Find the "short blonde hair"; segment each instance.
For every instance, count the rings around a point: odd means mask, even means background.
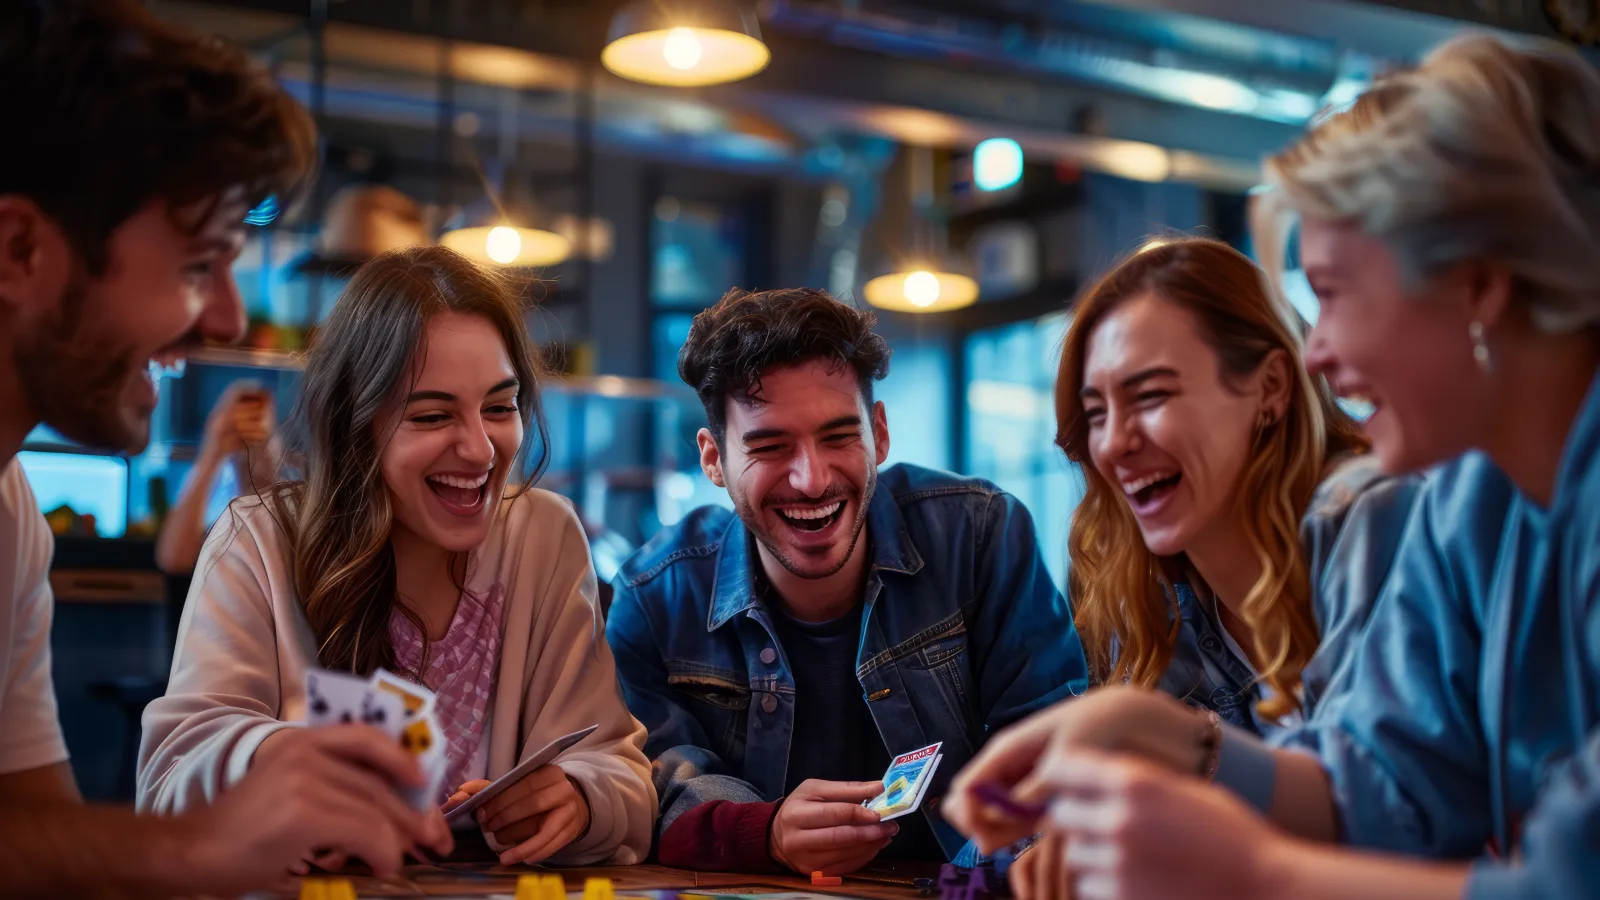
[[[1535,326],[1547,332],[1569,332],[1600,324],[1600,74],[1572,50],[1549,41],[1473,35],[1452,40],[1432,51],[1417,68],[1384,76],[1349,108],[1314,125],[1298,142],[1266,162],[1267,211],[1275,208],[1317,219],[1352,223],[1387,245],[1412,283],[1465,259],[1490,259],[1509,267]],[[1257,239],[1270,256],[1272,241]]]

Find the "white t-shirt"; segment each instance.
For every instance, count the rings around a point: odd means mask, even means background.
[[[49,648],[54,599],[48,581],[54,541],[19,463],[13,460],[0,470],[0,775],[57,764],[69,758],[58,720]]]

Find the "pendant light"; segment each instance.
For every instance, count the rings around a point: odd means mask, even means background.
[[[621,77],[648,84],[683,87],[694,87],[735,82],[755,74],[767,66],[772,54],[761,38],[755,12],[736,0],[639,0],[626,6],[612,18],[601,60],[606,69]]]
[[[476,166],[484,188],[485,200],[463,212],[455,227],[449,228],[441,235],[440,244],[479,264],[506,267],[550,267],[565,261],[572,255],[572,241],[553,230],[520,225],[507,211],[502,199],[503,186],[515,155],[520,134],[517,119],[518,92],[507,88],[502,95],[499,156],[495,163],[495,174],[492,179]]]
[[[461,227],[448,231],[441,237],[440,244],[478,263],[510,267],[549,267],[566,261],[573,253],[570,239],[552,231],[512,225],[509,217],[500,216],[500,224]]]
[[[910,148],[911,216],[910,245],[901,258],[895,260],[891,270],[869,280],[863,287],[863,295],[870,305],[891,311],[913,313],[945,312],[972,305],[979,297],[979,285],[965,270],[964,266],[949,253],[943,224],[935,221],[932,149],[925,147]]]

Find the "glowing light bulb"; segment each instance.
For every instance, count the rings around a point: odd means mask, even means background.
[[[670,30],[663,44],[663,56],[668,65],[677,70],[685,71],[695,68],[702,59],[703,51],[702,45],[692,29],[684,27],[678,27]]]
[[[509,264],[516,260],[522,251],[522,238],[516,229],[508,226],[498,226],[491,229],[486,237],[485,250],[488,257],[496,263]]]
[[[920,308],[930,307],[939,300],[941,291],[938,278],[932,273],[925,271],[915,271],[906,276],[903,288],[904,296],[909,303]]]

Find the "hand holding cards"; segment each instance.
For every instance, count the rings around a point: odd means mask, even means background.
[[[368,680],[345,673],[313,670],[307,673],[307,723],[312,728],[350,724],[365,724],[384,732],[415,758],[426,780],[426,785],[399,789],[407,803],[419,811],[428,811],[437,805],[446,767],[446,739],[434,712],[435,694],[381,669]]]
[[[882,780],[884,790],[863,805],[880,815],[882,821],[888,821],[913,812],[919,807],[942,757],[940,753],[941,742],[895,757]]]
[[[596,731],[600,727],[596,724],[577,732],[558,738],[511,770],[451,810],[445,819],[452,829],[459,830],[470,827],[474,821],[472,817],[477,810],[526,776],[552,762],[560,755]]]

